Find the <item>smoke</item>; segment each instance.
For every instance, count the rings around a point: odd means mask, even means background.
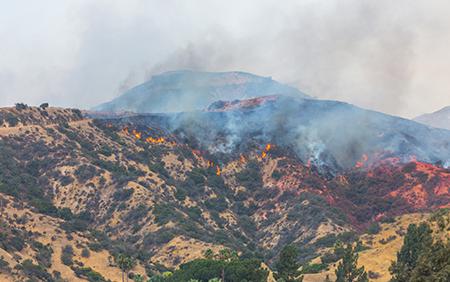
[[[44,1],[34,4],[11,1],[0,12],[0,36],[6,39],[0,47],[0,93],[3,106],[20,101],[36,104],[45,100],[52,104],[89,108],[116,97],[131,87],[143,82],[152,75],[168,70],[183,69],[214,71],[240,70],[273,77],[278,80],[295,86],[305,93],[321,98],[342,100],[367,108],[409,117],[432,111],[450,104],[449,83],[445,74],[450,71],[450,57],[446,54],[450,38],[448,13],[450,5],[447,1],[397,1],[379,0],[282,1],[197,1],[193,4],[185,1],[153,1],[131,0],[126,2],[112,1]]]

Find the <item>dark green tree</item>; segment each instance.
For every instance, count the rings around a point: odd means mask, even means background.
[[[124,282],[126,276],[126,281],[128,281],[128,274],[131,269],[133,269],[136,264],[136,263],[135,259],[131,257],[124,254],[119,254],[114,257],[116,265],[121,269],[122,273],[122,282]]]
[[[410,224],[408,227],[407,232],[405,236],[403,246],[397,254],[397,261],[392,263],[391,267],[389,269],[392,275],[391,282],[399,282],[410,281],[411,273],[416,266],[418,259],[422,253],[431,247],[433,241],[431,234],[432,232],[428,224],[423,223],[418,226],[415,224]]]
[[[439,241],[431,246],[432,247],[423,252],[419,258],[417,262],[416,267],[412,270],[410,280],[408,281],[423,282],[430,281],[441,282],[445,282],[450,281],[450,241],[445,244],[441,241]]]
[[[279,258],[275,265],[277,272],[275,276],[277,280],[288,282],[300,282],[303,280],[303,276],[300,275],[300,265],[297,260],[298,256],[298,249],[293,245],[286,245],[282,250],[279,256]]]
[[[336,270],[335,269],[336,278],[336,282],[369,282],[367,275],[363,267],[358,268],[357,263],[358,259],[358,255],[356,251],[358,247],[357,245],[354,249],[351,244],[348,244],[344,252],[343,256],[342,261],[340,261]]]
[[[268,271],[261,268],[261,261],[256,259],[237,259],[229,260],[197,259],[181,265],[173,274],[173,275],[162,280],[163,281],[174,282],[196,280],[203,282],[209,281],[218,277],[222,281],[222,277],[225,277],[224,281],[229,282],[256,281],[267,281]]]

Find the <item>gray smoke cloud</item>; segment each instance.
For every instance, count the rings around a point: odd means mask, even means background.
[[[52,1],[48,0],[28,2],[19,0],[1,3],[0,46],[0,105],[10,105],[18,101],[34,104],[47,101],[54,105],[88,108],[116,97],[131,87],[143,82],[153,74],[176,69],[191,69],[209,71],[241,70],[267,76],[295,86],[307,94],[321,98],[342,100],[367,108],[407,117],[411,117],[450,105],[449,82],[446,76],[450,71],[450,56],[446,53],[450,38],[450,3],[446,1],[405,0],[395,1],[344,0],[316,1],[214,1],[154,1],[132,0],[128,1],[84,0]]]

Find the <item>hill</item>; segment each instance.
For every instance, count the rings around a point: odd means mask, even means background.
[[[446,129],[450,131],[450,106],[449,106],[435,112],[427,114],[422,115],[415,118],[413,119],[416,121],[433,127]]]
[[[257,76],[249,73],[239,72],[202,72],[185,70],[168,72],[153,76],[150,80],[129,90],[117,98],[94,108],[98,111],[115,112],[126,111],[138,113],[180,112],[197,110],[201,110],[218,100],[226,100],[245,99],[270,95],[284,95],[298,97],[309,97],[294,88],[277,82],[268,77]]]
[[[221,123],[236,115],[246,128],[268,128],[258,127],[269,120],[285,121],[284,116],[273,110],[287,104],[277,104],[278,98],[271,97],[238,102],[221,102],[210,107],[209,111],[171,115],[143,115],[97,119],[83,117],[78,110],[47,108],[21,107],[0,109],[3,119],[0,125],[0,188],[3,233],[0,237],[0,251],[8,266],[7,277],[20,280],[24,277],[62,277],[70,281],[85,280],[98,275],[116,282],[120,273],[112,258],[116,253],[129,253],[140,262],[133,272],[150,275],[173,267],[199,256],[207,249],[231,248],[247,256],[260,257],[270,266],[284,244],[293,243],[301,248],[300,261],[306,263],[319,258],[337,241],[352,242],[375,221],[412,212],[429,212],[450,205],[449,196],[450,171],[439,165],[427,163],[418,159],[399,162],[385,157],[380,161],[345,167],[339,164],[332,174],[323,170],[324,166],[298,157],[297,149],[273,135],[265,135],[258,131],[249,131],[236,143],[243,146],[224,147],[230,139],[220,131],[227,128]],[[305,99],[300,103],[303,115],[308,116],[322,106]],[[418,126],[419,131],[426,130],[431,135],[416,146],[439,141],[438,135],[446,133]],[[326,101],[327,106],[340,108],[348,106]],[[256,115],[262,116],[260,111],[271,114],[257,122]],[[89,249],[89,258],[82,255],[83,249]],[[205,133],[209,127],[211,136]]]

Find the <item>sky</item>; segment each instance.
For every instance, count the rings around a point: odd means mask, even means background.
[[[450,45],[450,0],[296,0],[248,0],[244,1],[188,0],[59,0],[21,1],[0,0],[0,106],[8,106],[20,101],[34,106],[46,101],[55,106],[89,108],[117,97],[126,90],[147,80],[154,74],[177,69],[189,69],[207,71],[245,71],[264,76],[289,84],[314,97],[345,101],[362,107],[409,118],[450,105],[450,55],[448,49]]]

